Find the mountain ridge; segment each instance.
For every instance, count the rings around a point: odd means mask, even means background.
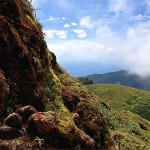
[[[110,72],[102,74],[95,74],[84,76],[87,78],[88,78],[93,81],[94,84],[118,84],[126,86],[130,86],[136,88],[148,91],[150,91],[150,86],[149,77],[145,78],[143,78],[135,74],[131,74],[126,70],[119,70],[121,71]]]

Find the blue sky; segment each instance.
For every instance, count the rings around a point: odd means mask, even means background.
[[[49,49],[55,53],[58,61],[60,65],[68,71],[71,75],[76,76],[82,76],[90,74],[98,73],[102,73],[112,71],[124,69],[128,69],[132,73],[136,73],[141,76],[145,77],[150,75],[150,0],[81,0],[32,0],[32,4],[37,11],[37,17],[39,21],[43,24],[43,30],[46,35],[45,39],[48,45]]]

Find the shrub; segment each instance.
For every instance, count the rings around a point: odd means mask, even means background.
[[[122,125],[121,124],[119,120],[115,115],[116,114],[112,114],[114,113],[103,105],[101,103],[98,107],[100,111],[101,111],[104,116],[104,118],[105,116],[108,122],[109,126],[109,127],[114,128],[112,129],[118,128]]]
[[[93,81],[88,78],[84,77],[78,77],[77,79],[84,84],[87,85],[93,84]]]
[[[132,120],[129,120],[128,124],[129,128],[129,132],[130,131],[138,135],[141,135],[142,130],[141,129],[139,125],[137,125],[139,124]]]

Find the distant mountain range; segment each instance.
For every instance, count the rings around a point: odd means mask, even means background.
[[[121,85],[128,86],[144,90],[150,91],[150,77],[146,78],[144,78],[144,79],[139,76],[134,74],[130,74],[125,70],[120,70],[122,71],[111,72],[103,74],[94,74],[86,76],[84,77],[88,78],[93,81],[94,84],[100,84],[98,83],[109,84],[117,84]]]

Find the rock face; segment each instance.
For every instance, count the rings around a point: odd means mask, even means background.
[[[28,0],[1,0],[0,3],[0,118],[4,123],[2,127],[0,127],[0,147],[8,147],[10,149],[34,149],[40,148],[34,139],[34,136],[38,136],[44,139],[45,142],[42,148],[48,149],[59,148],[72,149],[76,148],[87,149],[114,149],[109,135],[107,123],[97,107],[100,100],[87,90],[78,80],[73,78],[64,70],[59,66],[56,60],[56,56],[48,50],[43,34],[41,25],[37,22],[34,10]],[[12,114],[7,117],[11,112],[16,112]],[[21,106],[25,106],[18,109],[17,108]]]
[[[34,105],[38,110],[42,110],[44,108],[42,100],[42,96],[44,94],[41,88],[45,82],[45,77],[48,72],[48,53],[46,44],[44,40],[43,34],[41,30],[41,24],[37,23],[35,18],[34,13],[30,4],[27,0],[5,0],[7,1],[2,0],[0,6],[0,67],[3,71],[7,80],[9,79],[9,84],[15,83],[16,89],[11,90],[21,90],[18,91],[16,100],[23,105],[27,103]],[[15,96],[11,94],[10,97]],[[40,96],[41,93],[41,98]]]

